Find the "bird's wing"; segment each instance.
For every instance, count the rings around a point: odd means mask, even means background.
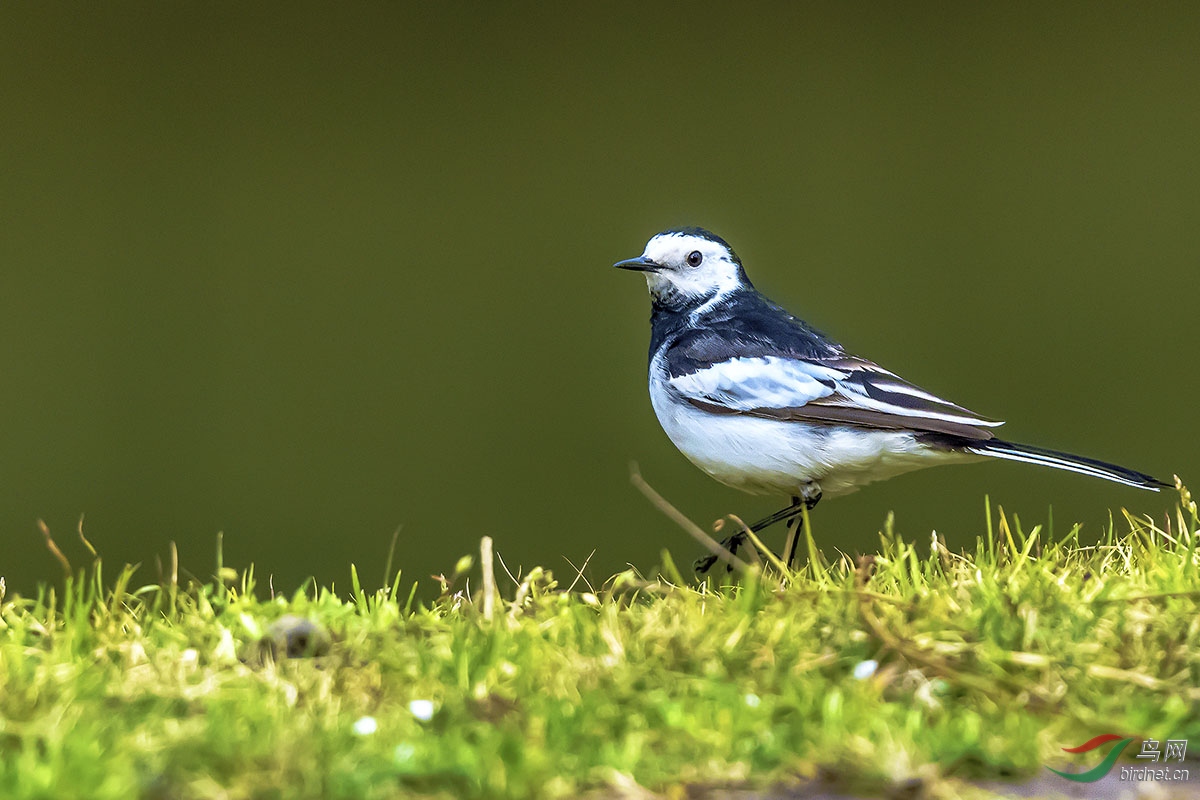
[[[868,360],[852,356],[843,356],[825,363],[844,368],[846,377],[838,382],[836,392],[803,408],[792,411],[795,417],[844,421],[874,427],[915,430],[950,434],[975,439],[991,439],[995,435],[988,429],[1004,425],[1003,421],[987,418],[956,404],[931,394]]]
[[[787,421],[807,421],[875,428],[949,434],[976,440],[994,438],[989,428],[1004,424],[978,415],[962,407],[932,395],[871,362],[841,353],[823,358],[806,358],[782,351],[768,352],[760,346],[752,356],[736,356],[702,365],[693,358],[678,358],[671,364],[671,351],[666,352],[670,388],[696,407],[717,413],[741,414]]]

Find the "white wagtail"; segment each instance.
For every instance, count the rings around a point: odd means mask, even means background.
[[[652,300],[649,385],[652,406],[667,436],[690,461],[721,483],[752,493],[790,495],[793,504],[751,526],[754,532],[812,508],[822,496],[846,495],[864,485],[923,467],[993,457],[1054,467],[1155,491],[1169,485],[1136,471],[1084,457],[1000,440],[990,430],[1003,424],[936,397],[866,359],[855,356],[755,290],[731,246],[704,228],[666,230],[650,239],[641,256],[615,263],[616,267],[645,273]],[[783,554],[789,566],[795,552],[796,523]],[[724,545],[735,553],[745,534],[735,534]],[[698,560],[697,569],[704,572],[716,557]]]

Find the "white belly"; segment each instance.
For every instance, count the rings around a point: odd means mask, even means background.
[[[825,497],[847,494],[864,485],[935,464],[975,460],[970,455],[934,450],[917,442],[911,433],[815,423],[781,421],[739,414],[718,414],[704,411],[669,393],[664,380],[650,380],[651,402],[662,427],[675,446],[695,465],[720,482],[749,493],[799,496],[804,485],[815,482]]]

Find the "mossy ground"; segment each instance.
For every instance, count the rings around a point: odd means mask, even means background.
[[[825,558],[810,537],[808,565],[786,577],[756,568],[703,583],[682,577],[667,555],[656,578],[625,572],[600,586],[564,585],[542,568],[497,580],[486,548],[480,571],[465,558],[434,602],[421,602],[400,576],[385,589],[306,587],[285,598],[255,587],[252,574],[221,568],[213,581],[137,586],[130,568],[107,580],[98,562],[33,598],[0,599],[0,798],[293,798],[709,796],[734,789],[944,797],[992,797],[976,781],[1047,776],[1046,764],[1079,771],[1100,760],[1061,752],[1100,733],[1188,741],[1200,751],[1200,536],[1195,505],[1183,489],[1177,515],[1161,524],[1125,514],[1096,545],[1081,545],[1075,531],[1055,542],[997,513],[971,553],[952,553],[934,541],[914,545],[885,531],[871,559]]]

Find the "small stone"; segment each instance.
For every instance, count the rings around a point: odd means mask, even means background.
[[[285,615],[274,622],[268,629],[266,638],[271,647],[272,654],[276,659],[310,657],[327,655],[330,649],[331,639],[324,627],[313,621],[293,615]]]

